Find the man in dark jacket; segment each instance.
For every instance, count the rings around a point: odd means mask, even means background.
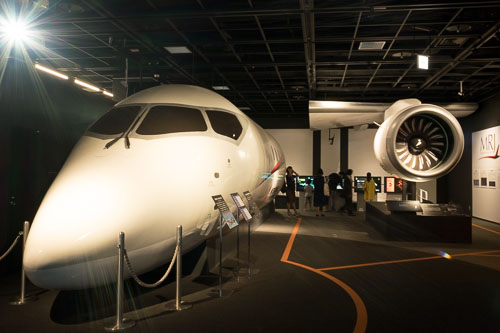
[[[345,204],[343,208],[341,209],[342,211],[347,210],[349,216],[354,216],[352,208],[352,169],[348,169],[345,174],[343,182],[343,192],[345,200]]]

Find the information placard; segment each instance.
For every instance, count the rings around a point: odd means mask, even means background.
[[[254,200],[253,197],[249,191],[246,191],[242,193],[244,194],[244,195],[247,200],[249,209],[251,214],[255,216],[260,218],[262,216],[262,212],[261,214],[260,210]]]
[[[222,195],[216,195],[212,197],[222,217],[223,222],[227,224],[230,229],[234,228],[234,227],[238,226],[238,223],[233,215],[229,209],[229,208]]]
[[[232,193],[230,194],[233,200],[234,201],[243,217],[247,222],[252,219],[252,217],[246,206],[238,193]]]

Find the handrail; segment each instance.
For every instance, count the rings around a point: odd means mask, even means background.
[[[7,250],[1,257],[0,255],[0,261],[2,261],[12,250],[15,246],[19,240],[20,237],[23,236],[23,231],[20,231],[15,239],[11,245]]]

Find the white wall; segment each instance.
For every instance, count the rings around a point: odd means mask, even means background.
[[[300,175],[313,175],[312,165],[313,153],[313,131],[309,129],[268,129],[267,131],[275,138],[281,147],[284,153],[286,162],[286,166],[293,166],[294,170]]]
[[[340,129],[334,129],[330,130],[326,129],[321,131],[321,168],[323,169],[324,175],[328,175],[334,172],[336,173],[340,171]],[[329,136],[329,132],[334,137],[333,144],[330,144]]]
[[[500,144],[500,126],[496,126],[488,129],[472,133],[472,195],[472,215],[484,219],[494,222],[500,223],[500,211],[499,207],[500,201],[500,160],[498,156]],[[464,190],[468,188],[468,184],[464,184]]]
[[[384,176],[390,176],[390,174],[383,170],[376,159],[373,149],[373,142],[377,129],[372,129],[358,130],[350,129],[349,132],[348,167],[353,170],[353,176],[364,176],[370,171],[373,177],[379,176],[382,177],[382,184],[383,182]],[[386,196],[383,187],[381,193],[377,193],[377,201],[386,201]]]

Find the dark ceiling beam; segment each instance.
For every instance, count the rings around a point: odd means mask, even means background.
[[[315,80],[315,54],[314,50],[315,46],[314,31],[314,17],[311,12],[314,8],[314,4],[313,0],[300,0],[300,7],[303,12],[301,15],[302,31],[304,47],[305,62],[306,68],[307,82],[309,91],[310,99],[314,99],[316,81]]]
[[[434,44],[436,44],[438,39],[454,21],[463,10],[463,8],[459,8],[459,9],[447,23],[441,30],[436,37],[430,37],[433,38],[433,39],[422,53],[426,53]],[[396,87],[403,78],[407,75],[410,70],[412,70],[415,65],[415,61],[414,59],[412,63],[410,66],[396,81],[393,85],[393,87]]]
[[[350,46],[349,53],[347,58],[348,62],[351,58],[352,53],[357,35],[360,24],[361,19],[362,15],[362,12],[359,12],[356,27],[355,25],[355,30],[353,35],[353,39]],[[341,81],[340,86],[341,88],[344,84],[344,83],[348,68],[348,66],[350,65],[346,64],[344,70]]]
[[[228,45],[233,55],[237,60],[239,64],[242,64],[242,60],[241,58],[236,51],[233,45],[228,44],[228,39],[226,35],[217,22],[214,18],[210,18],[210,21],[217,31],[222,39],[225,41],[226,45]],[[262,96],[266,99],[268,98],[265,95],[261,90],[257,82],[249,70],[247,66],[243,65],[243,67],[245,71],[251,80],[254,84],[261,92]],[[203,3],[202,0],[196,0],[199,6],[204,9],[205,8]],[[268,104],[269,106],[273,111],[274,112],[275,111],[273,106],[268,100]]]
[[[395,41],[398,37],[406,23],[412,12],[412,10],[409,10],[403,21],[399,27],[394,37],[396,39],[393,39],[383,55],[382,60],[385,60],[391,49]],[[380,63],[379,63],[376,68],[371,77],[366,85],[365,90],[366,91],[371,84],[382,64]]]
[[[396,38],[392,36],[359,36],[353,39],[352,36],[319,37],[315,38],[315,43],[322,43],[351,42],[354,40],[355,42],[366,41],[428,41],[429,39],[440,38],[446,39],[469,38],[477,38],[482,35],[475,33],[461,33],[459,34],[450,34],[441,36],[437,34],[431,35],[401,35]],[[227,43],[223,42],[218,42],[211,40],[200,39],[199,41],[191,41],[193,45],[202,46],[240,45],[261,45],[266,43],[262,40],[228,40]],[[268,44],[301,44],[305,43],[303,39],[295,38],[287,38],[285,39],[267,39]],[[60,34],[54,33],[53,36],[60,37],[64,37],[64,34]]]
[[[43,24],[60,37],[80,37],[88,35],[87,33],[83,33],[78,30],[74,30],[67,27],[62,28],[54,24],[52,21]],[[316,29],[328,29],[351,28],[355,28],[357,24],[323,24],[315,22]],[[494,23],[497,21],[486,19],[484,20],[465,20],[455,21],[455,24],[461,24],[474,26],[477,25],[489,25]],[[361,23],[359,24],[359,28],[378,28],[397,27],[401,24],[388,22],[379,24]],[[110,35],[115,35],[121,32],[120,30],[105,29],[100,26],[99,31],[92,32],[92,35],[98,37],[107,37]],[[275,25],[267,27],[265,29],[269,31],[278,30],[291,30],[289,29],[301,30],[301,25],[295,25],[291,23],[285,26]],[[414,27],[423,26],[429,27],[432,26],[442,26],[447,24],[447,22],[435,21],[428,21],[424,22],[410,22]],[[230,33],[232,32],[253,31],[253,28],[246,26],[240,27],[229,27],[225,30]],[[209,32],[213,30],[203,28],[199,29],[195,29],[187,29],[186,31],[194,33],[200,33]],[[157,32],[160,30],[140,30],[140,29],[135,32],[144,33]],[[64,24],[70,26],[70,21]]]
[[[476,70],[472,73],[463,78],[461,81],[464,82],[468,80],[472,77],[476,75],[480,72],[484,70],[485,69],[490,68],[495,62],[496,61],[491,61]]]
[[[295,111],[292,104],[289,99],[288,93],[286,92],[286,88],[283,80],[277,65],[275,64],[276,62],[272,51],[271,50],[269,43],[267,42],[267,38],[265,33],[262,27],[260,20],[256,15],[254,18],[258,27],[260,33],[265,43],[268,54],[273,64],[274,69],[282,87],[283,91],[286,95],[290,109],[291,112],[295,112]],[[253,8],[253,4],[252,0],[248,0],[249,5]]]
[[[489,91],[482,97],[481,96],[479,102],[482,103],[490,99],[499,95],[500,95],[500,89],[498,86],[493,89]]]
[[[171,27],[185,42],[190,48],[204,60],[206,64],[210,66],[222,79],[232,90],[236,90],[234,84],[229,81],[226,77],[218,68],[218,67],[213,65],[210,60],[199,48],[192,44],[189,38],[177,28],[177,26],[170,19],[166,19],[166,21]],[[247,100],[241,95],[239,96],[246,101],[247,105],[253,108],[254,106]],[[152,5],[151,1],[148,1],[149,4]]]
[[[499,21],[484,33],[483,33],[481,37],[473,42],[466,48],[457,55],[453,60],[440,70],[423,83],[415,94],[421,93],[422,91],[436,83],[439,79],[445,75],[469,56],[496,35],[497,32],[500,31],[500,21]]]
[[[173,19],[182,18],[207,18],[266,16],[301,15],[305,13],[304,9],[293,8],[265,9],[257,9],[253,8],[234,10],[212,10],[192,11],[183,9],[176,12],[169,8],[127,15],[114,16],[114,19],[122,21],[127,20],[147,19],[162,18],[162,19],[169,18]],[[430,4],[412,4],[396,5],[374,6],[340,6],[311,9],[310,12],[314,14],[336,14],[357,13],[361,12],[373,14],[395,12],[412,10],[415,11],[426,11],[449,10],[461,8],[479,8],[500,7],[500,1],[472,1],[465,2]],[[72,23],[95,22],[101,22],[106,21],[106,17],[80,17],[76,16],[57,20],[52,20],[53,23]]]
[[[191,76],[189,72],[185,71],[182,67],[177,64],[175,60],[165,54],[166,51],[159,52],[157,46],[153,45],[142,35],[132,31],[124,24],[123,24],[121,19],[115,16],[105,8],[104,9],[103,5],[95,0],[82,0],[82,4],[83,3],[92,10],[103,17],[105,17],[115,26],[123,32],[133,40],[144,48],[157,55],[160,60],[170,66],[180,74],[188,80],[192,82],[196,82],[201,85],[196,79]]]
[[[283,73],[303,71],[298,68],[304,65],[298,62],[288,63],[281,62],[277,63],[272,63],[245,63],[237,64],[215,63],[212,65],[204,64],[197,64],[198,69],[211,70],[214,66],[226,69],[237,69],[242,67],[240,66],[252,67],[255,74],[264,73],[269,73],[274,71],[274,65],[282,67],[280,72],[283,77]],[[373,70],[369,66],[380,64],[385,65],[408,65],[412,61],[357,61],[317,62],[317,74],[332,71],[338,72],[344,70],[341,68],[336,69],[329,67],[336,66],[341,67],[346,65],[359,67],[355,69],[350,69],[355,73],[361,71],[371,72]],[[490,58],[468,59],[460,65],[460,69],[465,70],[475,70],[479,68],[473,64],[486,64],[500,62],[500,57],[498,58]],[[119,67],[113,66],[102,66],[96,67],[86,66],[90,70],[119,70]],[[56,66],[60,70],[78,70],[82,68],[79,64],[72,62],[76,67]],[[71,57],[55,56],[53,57],[42,57],[36,59],[56,60],[60,59],[71,60]],[[438,61],[434,60],[433,64],[446,64],[452,59],[443,59]],[[171,66],[163,65],[155,67],[159,70],[172,70]],[[493,69],[499,69],[500,65],[494,65],[492,64],[487,67]],[[398,71],[398,68],[391,68],[390,71]],[[79,59],[83,60],[89,58],[77,58],[74,60]],[[259,70],[259,68],[267,68],[267,70]],[[287,67],[296,67],[288,70]],[[485,76],[491,73],[484,73]],[[426,75],[426,73],[421,73],[421,75]],[[448,74],[453,76],[453,73]],[[395,73],[393,76],[397,76]]]
[[[79,25],[75,23],[72,24],[87,35],[98,41],[103,45],[117,52],[120,52],[120,50],[119,50],[107,42],[98,37],[97,35],[90,32]]]

